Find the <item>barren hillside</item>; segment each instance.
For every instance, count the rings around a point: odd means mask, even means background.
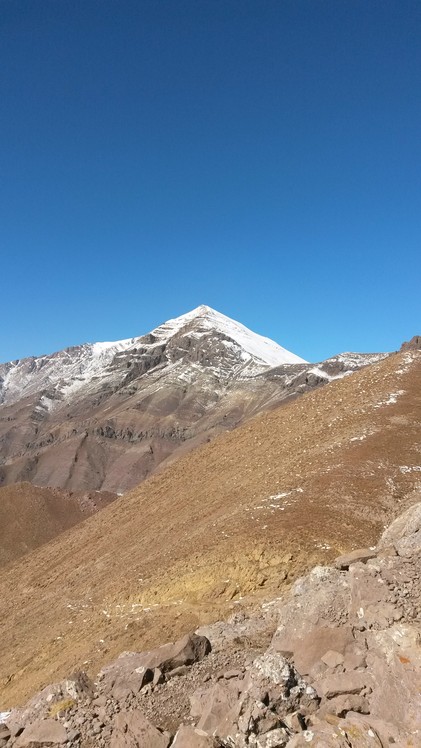
[[[72,527],[103,508],[116,499],[116,495],[108,492],[72,492],[54,488],[41,488],[28,483],[20,483],[0,488],[0,567],[17,559],[54,538],[62,532]]]
[[[81,665],[92,672],[124,649],[140,649],[173,638],[179,633],[260,598],[274,598],[295,576],[319,561],[326,561],[350,548],[374,544],[383,526],[412,502],[413,490],[421,485],[421,352],[411,351],[397,354],[255,419],[189,454],[91,518],[9,567],[0,582],[0,634],[4,648],[0,666],[2,706],[9,706],[41,686]]]

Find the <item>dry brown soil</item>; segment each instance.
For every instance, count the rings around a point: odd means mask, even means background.
[[[115,499],[117,495],[107,492],[72,492],[54,488],[37,487],[25,482],[0,487],[0,567],[17,559],[54,538],[65,530],[72,527],[106,506]]]
[[[317,562],[324,562],[349,549],[375,543],[384,525],[416,500],[421,487],[421,352],[411,351],[395,355],[266,414],[192,452],[94,516],[6,569],[0,581],[0,709],[16,704],[37,689],[82,666],[92,674],[124,649],[143,649],[175,638],[181,633],[235,610],[278,596],[293,579]]]

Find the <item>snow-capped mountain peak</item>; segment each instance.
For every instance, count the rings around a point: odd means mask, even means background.
[[[202,335],[207,332],[212,331],[226,337],[238,345],[245,353],[250,355],[257,363],[272,367],[284,364],[306,363],[304,359],[280,346],[272,340],[253,332],[242,324],[217,311],[206,305],[201,305],[191,311],[176,318],[168,321],[152,331],[152,335],[160,341],[168,340],[185,328],[193,335]]]

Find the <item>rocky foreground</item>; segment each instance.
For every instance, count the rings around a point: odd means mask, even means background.
[[[215,623],[174,643],[143,653],[126,652],[99,673],[94,683],[81,671],[61,683],[47,687],[20,709],[14,709],[0,726],[0,748],[48,746],[131,748],[247,748],[305,748],[310,745],[321,748],[405,748],[421,746],[421,562],[421,502],[408,509],[383,534],[377,548],[359,550],[338,558],[332,567],[317,567],[296,582],[285,599],[264,605],[258,614],[250,617],[239,614],[226,623]]]

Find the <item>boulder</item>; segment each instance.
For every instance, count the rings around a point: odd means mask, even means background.
[[[206,691],[201,690],[196,699],[193,695],[193,702],[196,714],[202,704],[202,709],[199,721],[197,727],[201,730],[210,735],[214,735],[223,736],[227,729],[226,721],[229,714],[234,708],[237,715],[240,711],[240,705],[238,699],[239,693],[235,691],[230,687],[218,683]]]
[[[361,549],[357,549],[341,556],[335,559],[335,567],[341,570],[346,570],[353,564],[358,562],[365,563],[376,556],[376,550],[369,548],[363,548]]]
[[[349,620],[353,626],[369,628],[373,626],[377,628],[383,628],[389,626],[389,620],[393,620],[395,608],[388,588],[374,567],[357,564],[350,567],[348,577],[351,594],[351,600],[349,610]]]
[[[53,719],[38,719],[25,728],[14,744],[15,748],[34,748],[37,746],[59,746],[65,744],[68,739],[67,731],[61,723]]]
[[[368,637],[368,649],[367,662],[373,677],[372,692],[369,697],[370,715],[384,722],[392,720],[402,735],[417,735],[420,726],[421,704],[420,678],[421,668],[420,630],[418,626],[398,624],[383,631],[371,631]]]
[[[347,621],[350,598],[350,591],[347,575],[334,568],[317,566],[309,574],[295,582],[291,589],[288,597],[282,603],[278,609],[278,626],[272,640],[271,649],[286,655],[291,654],[297,655],[302,648],[303,639],[310,647],[314,631],[318,629],[334,629]],[[326,641],[323,651],[318,652],[316,659],[318,659],[329,649],[341,650],[330,641]],[[296,667],[304,675],[302,668],[304,663],[300,660]],[[305,669],[310,668],[310,664],[306,662]],[[313,654],[310,662],[315,661]]]
[[[301,624],[300,628],[303,635],[294,638],[291,634],[285,631],[282,635],[278,631],[272,642],[272,647],[278,651],[290,654],[297,669],[303,676],[310,674],[315,664],[330,650],[334,650],[338,656],[343,656],[348,645],[352,644],[354,640],[351,626],[309,626],[307,631]]]
[[[319,695],[329,699],[344,694],[358,694],[366,688],[371,686],[372,678],[366,670],[361,672],[357,671],[352,671],[341,673],[335,673],[319,681],[316,686]]]
[[[192,633],[185,636],[175,643],[169,643],[150,651],[141,653],[125,652],[116,660],[101,671],[99,675],[102,690],[111,690],[117,684],[132,678],[136,681],[135,673],[154,671],[159,668],[160,677],[180,667],[192,664],[204,658],[211,650],[210,644],[207,638]],[[154,672],[150,680],[154,678]]]
[[[131,712],[121,712],[115,716],[113,723],[113,730],[109,748],[168,748],[171,740],[170,736],[161,732],[150,722],[140,710],[136,710]]]
[[[121,675],[117,677],[112,688],[111,695],[117,701],[121,701],[131,695],[136,695],[144,686],[153,681],[155,672],[148,668],[142,667],[138,667],[132,672],[126,675]]]
[[[382,535],[378,545],[378,550],[382,551],[391,546],[395,548],[399,556],[407,557],[421,551],[421,503],[417,503],[412,506],[395,520],[385,531]]]

